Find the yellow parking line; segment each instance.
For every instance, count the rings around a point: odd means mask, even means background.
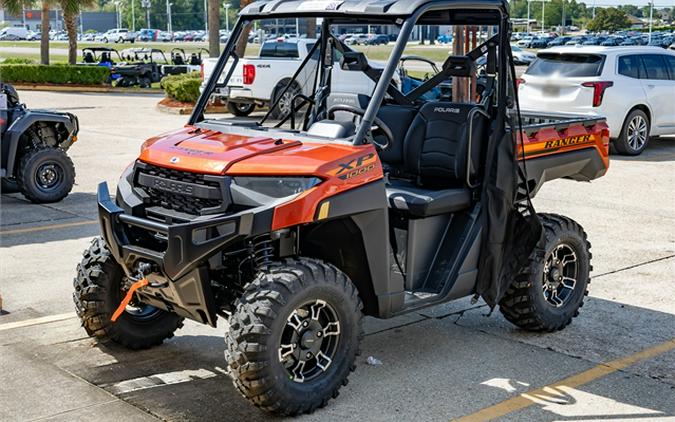
[[[44,226],[26,228],[20,229],[8,230],[0,231],[0,235],[10,235],[28,233],[42,231],[59,229],[66,228],[89,225],[98,224],[98,221],[93,221],[89,220],[80,222],[66,223],[56,224]]]
[[[587,384],[595,380],[643,361],[675,349],[675,339],[669,340],[631,355],[597,365],[597,366],[544,387],[532,390],[494,405],[455,420],[461,422],[472,421],[489,421],[526,408],[536,404],[527,397],[547,394],[545,389],[560,387],[568,387],[572,388]]]
[[[36,318],[20,321],[2,324],[0,324],[0,331],[26,327],[36,325],[48,323],[56,322],[76,317],[76,314],[72,312],[69,313],[59,314]]]

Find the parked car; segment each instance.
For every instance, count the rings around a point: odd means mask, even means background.
[[[352,34],[351,36],[347,37],[344,41],[345,44],[350,45],[356,45],[365,44],[369,37],[369,35],[367,34]]]
[[[169,42],[173,41],[173,37],[171,33],[169,32],[164,31],[160,31],[159,35],[158,33],[157,41],[165,42]]]
[[[114,28],[116,29],[111,29],[102,34],[96,36],[95,39],[96,42],[100,42],[107,43],[111,42],[120,43],[128,42],[133,43],[135,42],[136,34],[132,32],[125,28]]]
[[[675,114],[673,106],[675,95],[675,51],[654,47],[603,47],[589,46],[575,48],[561,47],[539,52],[537,60],[530,66],[521,78],[519,93],[521,108],[528,110],[570,112],[580,114],[592,114],[606,117],[615,149],[622,154],[638,155],[645,149],[651,136],[675,134]]]
[[[529,65],[535,60],[537,56],[533,53],[526,51],[522,49],[516,45],[512,44],[511,47],[513,58],[514,64],[519,65]]]
[[[140,41],[146,42],[151,41],[157,41],[159,36],[160,30],[156,29],[152,29],[144,28],[145,29],[141,29],[138,33],[137,38]]]
[[[624,38],[616,36],[614,37],[609,37],[599,45],[603,46],[619,46],[624,40]]]
[[[453,38],[452,34],[448,33],[444,34],[442,34],[437,37],[437,42],[441,44],[448,44],[452,43],[453,39]]]
[[[543,37],[538,37],[531,41],[530,44],[529,48],[538,49],[546,48],[549,42],[553,40],[555,38],[548,36],[541,36]]]
[[[519,47],[524,48],[530,48],[531,44],[534,39],[534,37],[532,36],[526,36],[522,38],[515,44]]]
[[[580,45],[581,45],[586,41],[587,37],[585,36],[575,36],[571,38],[563,45],[569,46]]]
[[[370,36],[365,42],[365,45],[386,45],[388,44],[390,40],[388,35],[380,34]]]
[[[21,40],[26,40],[29,35],[29,30],[23,27],[6,27],[1,29],[0,30],[0,40],[12,41]]]
[[[561,36],[554,39],[547,44],[547,47],[552,47],[565,45],[565,43],[569,41],[572,38],[568,36]]]

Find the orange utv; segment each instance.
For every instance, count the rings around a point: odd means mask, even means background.
[[[608,167],[608,129],[603,119],[564,115],[524,115],[519,112],[510,47],[510,25],[506,0],[276,0],[258,1],[243,9],[230,39],[190,119],[183,129],[145,141],[138,159],[121,175],[114,200],[104,182],[98,188],[98,200],[102,237],[94,240],[77,268],[74,297],[77,311],[88,334],[136,349],[150,348],[173,336],[185,318],[215,327],[219,318],[226,320],[225,356],[234,385],[252,404],[274,413],[292,415],[311,412],[335,397],[354,368],[362,335],[362,316],[386,318],[468,296],[483,300],[517,326],[534,331],[562,330],[577,314],[587,292],[591,267],[590,245],[581,226],[566,216],[535,213],[530,200],[546,181],[561,178],[588,181],[604,175]],[[258,119],[217,119],[203,114],[212,91],[226,89],[239,64],[238,41],[256,21],[295,18],[320,19],[318,39],[286,89],[312,68],[309,91],[295,92],[290,112],[279,121],[269,122],[267,115]],[[401,92],[396,84],[399,61],[416,25],[457,25],[494,28],[496,35],[477,40],[475,48],[463,55],[449,55],[441,69],[409,92]],[[400,30],[386,66],[372,66],[364,55],[341,42],[336,33],[338,26],[366,22]],[[335,69],[365,73],[373,82],[373,91],[346,95],[330,78]],[[441,83],[457,92],[429,98]],[[460,102],[459,89],[470,93]],[[485,55],[484,66],[475,65]]]

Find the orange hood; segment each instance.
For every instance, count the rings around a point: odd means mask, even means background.
[[[220,175],[224,174],[239,175],[306,175],[329,176],[336,166],[335,162],[359,152],[352,147],[342,144],[303,142],[295,140],[275,139],[267,137],[250,137],[188,127],[150,139],[143,144],[140,160],[150,164],[173,169],[198,173]]]

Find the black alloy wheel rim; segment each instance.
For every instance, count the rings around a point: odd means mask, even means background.
[[[548,304],[557,308],[564,306],[571,298],[577,283],[578,275],[578,260],[577,255],[571,246],[562,242],[554,248],[547,256],[544,265],[542,289],[543,295]]]
[[[290,380],[300,383],[308,382],[315,379],[328,370],[335,357],[340,337],[340,322],[333,307],[323,300],[318,299],[305,303],[294,310],[289,316],[283,329],[278,350],[279,361],[285,369]]]

